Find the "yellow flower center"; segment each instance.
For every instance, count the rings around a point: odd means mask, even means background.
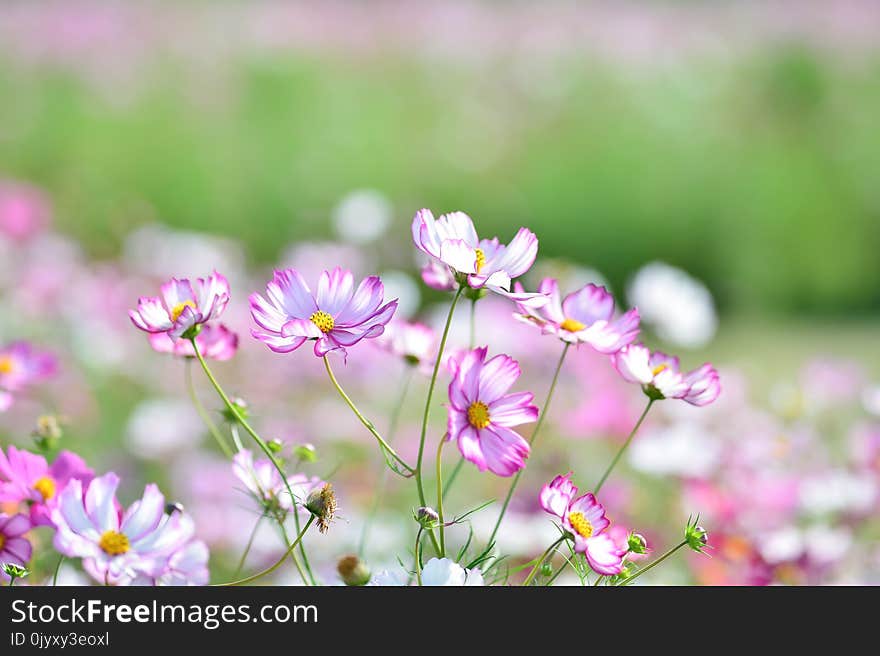
[[[0,356],[0,374],[8,374],[12,373],[15,368],[15,363],[13,359],[9,356]]]
[[[112,530],[108,530],[102,534],[99,543],[99,547],[107,554],[113,556],[122,555],[129,551],[130,545],[128,538],[123,534]]]
[[[335,323],[333,317],[328,313],[320,310],[313,313],[310,317],[311,322],[317,326],[321,331],[321,332],[326,334],[334,329]]]
[[[0,551],[2,551],[5,545],[6,541],[6,537],[2,534],[0,534]]]
[[[586,326],[582,323],[574,319],[567,318],[560,323],[560,328],[566,331],[574,333],[583,330]]]
[[[194,301],[190,300],[186,300],[177,304],[171,309],[170,316],[172,321],[176,321],[184,311],[186,307],[189,307],[196,311],[196,305]]]
[[[485,266],[486,262],[486,257],[484,251],[478,248],[475,250],[476,260],[476,273],[480,273],[481,269]]]
[[[668,365],[664,363],[657,366],[652,369],[652,376],[656,376],[655,377],[667,369],[668,369]]]
[[[490,423],[490,419],[488,406],[482,402],[476,401],[470,405],[467,411],[468,422],[474,427],[478,429],[485,429]]]
[[[40,493],[44,501],[48,501],[54,497],[56,492],[56,484],[54,480],[47,476],[43,476],[35,481],[33,485],[33,489]]]
[[[581,512],[574,512],[569,514],[568,520],[573,529],[581,536],[585,538],[590,538],[593,533],[593,526]]]

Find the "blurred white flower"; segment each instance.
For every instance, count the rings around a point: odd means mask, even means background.
[[[220,271],[231,281],[241,278],[244,267],[244,255],[241,245],[236,241],[204,233],[178,230],[159,224],[149,224],[132,231],[126,238],[124,246],[124,259],[137,273],[167,279],[170,273],[177,277],[205,277],[215,270]]]
[[[363,244],[376,240],[386,232],[392,220],[392,205],[385,196],[376,190],[363,189],[354,191],[345,196],[334,209],[332,215],[333,223],[337,233],[343,240],[357,244]]]
[[[386,300],[398,298],[398,307],[394,317],[400,319],[410,318],[418,310],[421,299],[420,287],[413,277],[401,271],[389,270],[379,274],[385,289],[384,296]]]
[[[126,441],[134,453],[143,458],[150,459],[159,459],[183,449],[197,446],[204,436],[204,428],[200,418],[189,402],[175,399],[152,399],[140,403],[131,414],[126,430]]]
[[[814,516],[842,512],[869,512],[873,507],[877,494],[877,484],[871,475],[850,473],[842,470],[828,472],[816,477],[806,479],[801,483],[799,496],[801,505],[805,512]]]
[[[629,304],[638,307],[643,323],[650,325],[661,338],[675,345],[690,348],[696,348],[706,345],[713,337],[717,329],[718,321],[712,297],[705,285],[682,270],[661,262],[653,262],[642,267],[631,280],[628,290]]]
[[[795,560],[803,554],[805,549],[805,541],[802,532],[794,526],[787,526],[777,530],[771,531],[761,537],[758,547],[763,559],[772,565]]]
[[[712,473],[719,463],[721,455],[721,447],[716,438],[707,434],[705,428],[699,424],[682,422],[663,428],[644,433],[635,439],[629,450],[629,463],[637,470],[656,475],[675,475],[689,477],[704,477]]]
[[[816,525],[808,528],[804,534],[807,553],[811,560],[818,563],[826,564],[838,561],[845,556],[853,542],[853,536],[847,528],[836,528],[824,525]]]
[[[876,416],[880,416],[880,385],[866,388],[862,393],[862,402],[866,411]]]

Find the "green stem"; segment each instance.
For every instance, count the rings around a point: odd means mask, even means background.
[[[562,536],[550,545],[540,557],[522,584],[522,586],[529,586],[537,573],[541,568],[545,561],[550,555],[566,538]]]
[[[17,577],[10,575],[10,581],[8,585],[8,587],[12,588]]]
[[[365,551],[370,529],[375,519],[389,480],[389,472],[388,468],[383,468],[380,483],[368,516],[363,527],[359,544],[358,553],[362,558]],[[392,440],[396,432],[403,407],[415,369],[413,366],[408,366],[401,389],[397,403],[393,410],[389,421],[388,440]]]
[[[611,472],[614,468],[636,434],[648,413],[654,402],[654,399],[650,399],[646,407],[625,442],[621,447],[593,490],[593,494],[597,495],[603,486]]]
[[[244,551],[241,556],[234,574],[234,576],[238,576],[242,569],[249,554],[258,529],[263,519],[267,515],[261,514],[255,523],[250,535]]]
[[[65,560],[65,556],[61,556],[55,568],[52,581],[52,587],[57,586],[57,582],[61,566]]]
[[[598,575],[596,581],[594,582],[593,587],[597,587],[603,579],[604,577],[604,575]]]
[[[548,413],[562,367],[566,356],[572,343],[566,342],[559,359],[551,382],[546,400],[534,430],[529,439],[529,444],[533,445]],[[522,475],[522,469],[517,472],[514,478],[509,489],[501,510],[488,542],[489,545],[494,541],[512,497]]]
[[[299,534],[296,539],[288,548],[278,561],[268,568],[256,574],[246,578],[230,582],[216,585],[222,587],[243,585],[254,581],[273,572],[282,565],[289,555],[293,555],[295,549],[300,543],[302,539],[312,524],[315,518],[314,515],[311,515],[305,526]]]
[[[297,501],[284,471],[265,442],[241,415],[237,407],[231,401],[213,375],[198,347],[195,337],[190,338],[195,354],[200,363],[205,374],[231,414],[252,438],[273,465],[284,483],[291,500],[293,511],[298,528]],[[316,586],[316,582],[307,563],[308,579],[306,579],[295,553],[290,548],[289,553],[298,571],[305,582]],[[284,532],[283,522],[279,522]]]
[[[458,476],[460,472],[463,467],[465,460],[460,457],[456,465],[443,488],[443,494],[448,495],[451,489],[454,482]]]
[[[437,510],[439,518],[439,526],[440,558],[445,557],[445,529],[444,522],[443,499],[442,468],[442,451],[446,441],[445,436],[439,441],[436,457],[436,472],[437,502]]]
[[[421,544],[421,539],[423,528],[420,527],[417,534],[415,545],[415,567],[417,582],[418,586],[422,586],[421,567],[421,558],[420,554]]]
[[[193,382],[192,373],[192,358],[186,358],[185,365],[185,374],[186,386],[192,403],[195,409],[222,451],[228,458],[232,458],[233,454],[217,427],[210,417],[199,399]]]
[[[328,357],[325,355],[323,358],[326,370],[332,383],[342,398],[361,422],[377,440],[385,453],[389,455],[395,460],[406,470],[411,473],[415,472],[395,451],[380,434],[372,422],[363,415],[342,388],[338,382],[331,368]]]
[[[662,562],[671,556],[680,549],[688,544],[686,540],[685,540],[674,547],[644,568],[640,570],[632,576],[617,584],[618,586],[623,585],[628,585],[637,578]]]
[[[416,467],[414,473],[419,498],[420,506],[427,506],[422,479],[422,467],[425,443],[432,399],[438,373],[448,336],[449,331],[456,306],[466,286],[462,285],[457,291],[450,306],[438,350],[427,395],[423,414],[419,446]],[[439,554],[439,546],[432,530],[429,534]]]

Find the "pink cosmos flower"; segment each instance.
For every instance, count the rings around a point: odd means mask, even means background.
[[[628,345],[612,356],[614,365],[623,378],[630,382],[640,383],[650,397],[659,399],[674,398],[682,399],[693,405],[702,406],[710,404],[719,396],[721,390],[719,374],[709,362],[686,374],[680,372],[679,359],[660,352],[651,353],[643,344]]]
[[[275,466],[266,458],[261,458],[255,461],[252,452],[247,449],[242,449],[233,457],[233,473],[260,505],[266,505],[289,511],[292,507],[290,495]],[[313,490],[320,489],[326,482],[315,476],[309,477],[301,472],[287,477],[299,511],[308,514],[301,505]]]
[[[324,271],[319,279],[317,290],[314,295],[300,274],[294,269],[275,271],[273,280],[267,284],[267,299],[256,293],[250,296],[251,314],[260,329],[251,331],[253,336],[278,353],[292,352],[308,340],[315,340],[314,352],[319,358],[336,349],[345,355],[346,349],[364,339],[377,337],[382,334],[397,308],[396,299],[383,305],[384,287],[378,276],[368,276],[355,288],[352,272],[337,267],[332,271]]]
[[[238,346],[238,335],[222,324],[206,324],[196,337],[196,343],[202,356],[207,359],[222,361],[230,360],[235,354]],[[150,333],[148,337],[150,344],[155,351],[162,353],[171,353],[179,357],[197,357],[190,341],[180,339],[176,340],[166,333]]]
[[[18,241],[24,240],[45,228],[51,217],[51,209],[50,204],[43,192],[29,185],[18,182],[5,180],[0,182],[0,233]]]
[[[420,323],[414,323],[401,320],[395,320],[388,325],[384,334],[377,340],[377,344],[385,350],[401,358],[409,364],[430,371],[436,351],[436,333],[429,327]]]
[[[229,284],[225,277],[215,271],[207,278],[198,278],[194,280],[173,278],[161,286],[161,297],[140,297],[137,310],[130,310],[129,315],[135,326],[149,333],[166,333],[171,339],[176,340],[189,330],[220,317],[229,301],[230,295]]]
[[[442,215],[436,221],[431,210],[421,209],[415,214],[412,224],[412,234],[415,245],[432,259],[423,271],[423,280],[431,287],[442,290],[455,289],[460,279],[465,276],[469,286],[476,289],[485,288],[520,303],[538,307],[546,303],[547,299],[543,294],[511,292],[511,281],[527,272],[535,260],[538,248],[538,238],[529,230],[522,227],[508,245],[501,244],[497,237],[492,239],[479,239],[471,218],[463,212],[454,212]]]
[[[140,575],[153,578],[161,576],[166,572],[169,557],[189,541],[193,532],[192,521],[181,512],[165,513],[165,498],[154,484],[147,485],[142,498],[123,511],[116,497],[119,478],[112,472],[92,480],[84,489],[82,482],[76,479],[72,480],[60,494],[57,506],[52,512],[52,519],[57,529],[54,540],[55,549],[65,556],[82,558],[84,569],[99,582],[115,585],[128,585]]]
[[[162,573],[155,576],[140,574],[132,581],[132,585],[157,586],[201,586],[207,584],[210,577],[208,568],[209,552],[207,545],[202,541],[193,539],[171,553],[167,558]]]
[[[58,360],[52,353],[35,349],[29,342],[19,341],[10,344],[0,349],[0,393],[7,398],[7,402],[11,403],[13,394],[53,376],[58,372]],[[0,410],[5,409],[2,402],[0,402]]]
[[[475,464],[481,472],[488,470],[500,476],[510,476],[524,467],[530,450],[528,442],[511,427],[536,421],[539,409],[532,404],[533,396],[530,392],[506,393],[519,377],[521,372],[518,363],[507,355],[498,355],[486,361],[488,346],[467,351],[451,363],[453,378],[449,386],[448,431],[447,439],[455,439],[464,458]]]
[[[9,515],[0,513],[0,563],[9,563],[21,566],[26,566],[32,557],[32,545],[24,536],[32,527],[30,522],[26,516],[21,514]],[[0,578],[8,580],[8,576],[0,570]]]
[[[627,549],[618,544],[612,536],[605,532],[611,522],[606,518],[604,508],[590,492],[576,498],[578,491],[570,479],[570,473],[563,476],[557,476],[548,484],[542,487],[539,497],[540,504],[545,511],[561,520],[563,527],[574,539],[575,551],[584,553],[590,566],[596,573],[604,575],[614,575],[621,572]]]
[[[30,508],[31,522],[35,525],[51,525],[51,512],[57,504],[57,496],[71,480],[79,480],[87,484],[93,477],[93,472],[79,456],[69,451],[60,452],[50,467],[43,456],[37,455],[10,445],[5,455],[0,449],[0,502],[19,503],[26,502]]]
[[[542,334],[552,334],[566,342],[574,344],[587,343],[599,352],[609,354],[614,353],[633,341],[639,332],[639,311],[634,308],[614,320],[614,298],[605,288],[591,283],[561,299],[557,281],[548,277],[541,282],[538,292],[547,296],[550,301],[540,309],[518,304],[519,312],[513,316],[523,321],[534,324],[541,328]],[[517,282],[514,287],[517,292],[524,292],[522,285]]]

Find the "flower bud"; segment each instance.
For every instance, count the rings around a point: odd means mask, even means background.
[[[628,537],[627,545],[628,551],[637,554],[643,554],[647,553],[648,548],[646,539],[640,534],[633,532]]]
[[[231,401],[233,408],[231,409],[227,407],[223,409],[221,414],[227,423],[234,424],[238,423],[242,419],[248,419],[249,414],[247,401],[238,397],[234,397]]]
[[[0,563],[0,569],[13,580],[23,578],[29,575],[30,571],[26,567],[12,563]]]
[[[432,530],[440,526],[439,515],[436,511],[429,507],[419,507],[414,514],[414,518],[424,530]]]
[[[330,483],[325,483],[322,487],[314,490],[308,495],[305,505],[306,508],[317,520],[320,533],[326,533],[329,528],[330,521],[333,519],[337,506],[335,494]]]
[[[546,578],[553,575],[553,568],[551,563],[546,562],[541,565],[541,575]]]
[[[304,443],[294,447],[293,453],[295,457],[304,462],[315,462],[317,459],[317,452],[315,446],[309,443]]]
[[[369,566],[363,561],[355,555],[349,555],[340,559],[337,565],[337,570],[344,583],[348,586],[363,586],[367,584],[371,577],[371,572]]]
[[[687,523],[685,534],[685,540],[691,549],[699,553],[703,553],[708,543],[708,531],[698,524],[699,516],[694,520]]]
[[[281,452],[285,444],[278,438],[273,438],[267,442],[267,446],[272,453],[277,454]]]
[[[32,436],[36,445],[41,451],[46,452],[53,450],[63,435],[60,419],[54,415],[42,415],[37,420],[36,428],[32,432]]]

